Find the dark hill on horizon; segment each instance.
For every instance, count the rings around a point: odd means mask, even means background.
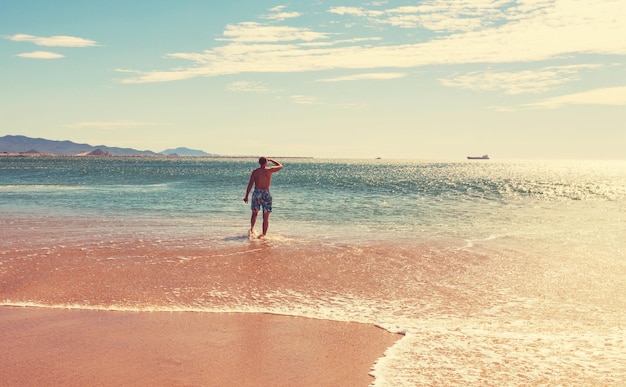
[[[0,152],[9,153],[38,153],[60,155],[69,155],[88,154],[97,150],[100,150],[114,156],[159,156],[161,154],[148,150],[139,150],[128,148],[111,147],[103,145],[91,146],[93,145],[76,143],[67,140],[63,141],[50,140],[41,138],[32,138],[20,135],[8,135],[0,138]],[[205,152],[201,151],[196,151],[185,148],[171,149],[174,150],[186,150],[190,152]],[[187,155],[180,153],[176,153],[180,156]]]
[[[164,155],[168,155],[189,156],[217,156],[217,154],[210,154],[201,150],[197,150],[191,149],[184,147],[177,147],[179,148],[172,149],[168,149],[161,152],[160,153]]]

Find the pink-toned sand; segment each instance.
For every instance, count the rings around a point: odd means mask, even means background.
[[[0,385],[5,386],[48,386],[52,385],[75,386],[98,385],[133,386],[368,386],[374,379],[368,374],[374,362],[400,337],[370,325],[261,314],[166,312],[128,312],[0,307]]]

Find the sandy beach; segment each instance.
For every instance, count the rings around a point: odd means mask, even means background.
[[[265,314],[173,312],[127,312],[15,307],[0,307],[0,340],[3,346],[0,364],[0,377],[3,386],[86,385],[181,386],[366,386],[375,380],[369,374],[371,367],[387,348],[401,337],[367,324],[347,323]]]

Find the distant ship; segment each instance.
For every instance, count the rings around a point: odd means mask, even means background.
[[[489,156],[486,154],[482,156],[467,156],[467,159],[470,160],[489,160]]]

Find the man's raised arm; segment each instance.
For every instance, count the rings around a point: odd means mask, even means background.
[[[278,171],[283,168],[283,165],[279,162],[269,158],[266,160],[269,162],[271,162],[275,165],[270,168],[271,169],[273,173],[274,172]]]

